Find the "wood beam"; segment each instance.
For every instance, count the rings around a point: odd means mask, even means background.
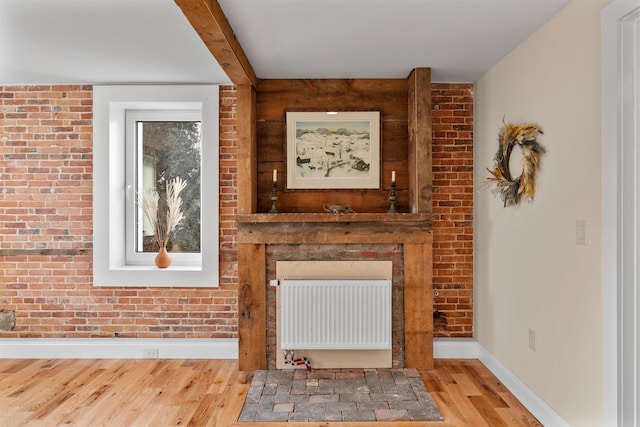
[[[245,54],[217,0],[174,0],[198,34],[231,80],[234,85],[248,85],[256,87],[258,80]]]
[[[256,115],[256,95],[255,88],[248,85],[236,85],[237,97],[236,105],[237,109],[236,115],[237,121],[238,151],[237,193],[238,201],[238,205],[237,209],[239,214],[253,214],[257,212],[257,196],[258,192],[257,187],[257,138]]]
[[[408,96],[409,160],[409,197],[411,212],[432,214],[432,138],[431,99],[431,68],[416,68],[411,73],[408,79]]]
[[[238,323],[239,345],[239,370],[248,371],[266,369],[267,362],[266,351],[267,340],[266,297],[266,259],[265,244],[238,244]]]
[[[433,297],[432,278],[433,274],[432,263],[432,244],[431,242],[424,244],[404,244],[404,270],[405,280],[404,287],[405,367],[426,370],[433,369]]]

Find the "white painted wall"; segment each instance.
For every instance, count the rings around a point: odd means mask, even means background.
[[[601,267],[601,172],[600,149],[601,122],[600,71],[600,12],[611,0],[574,0],[476,82],[475,179],[476,183],[475,218],[475,338],[494,356],[571,425],[585,427],[603,425],[603,325]],[[497,135],[504,119],[513,122],[538,122],[546,133],[537,139],[549,150],[542,158],[541,171],[538,175],[535,201],[504,209],[501,200],[485,184],[497,147]],[[577,218],[586,218],[588,226],[588,245],[575,245],[575,223]],[[531,327],[536,333],[536,351],[529,350],[528,331]],[[519,164],[512,166],[512,175],[520,174],[521,169]]]

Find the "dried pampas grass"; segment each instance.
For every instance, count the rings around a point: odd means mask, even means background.
[[[164,223],[159,220],[158,215],[159,195],[156,191],[148,192],[144,194],[138,193],[138,204],[143,211],[143,215],[149,222],[154,230],[156,242],[159,248],[166,247],[172,234],[184,216],[182,210],[182,199],[180,196],[181,191],[186,187],[186,182],[177,176],[175,179],[167,183],[167,207],[166,222]]]

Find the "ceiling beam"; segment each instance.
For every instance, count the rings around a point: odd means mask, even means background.
[[[174,0],[227,75],[236,86],[247,85],[256,87],[258,80],[245,54],[217,0]]]

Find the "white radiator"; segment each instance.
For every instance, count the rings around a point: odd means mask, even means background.
[[[392,301],[391,280],[338,279],[334,280],[280,280],[280,300],[281,350],[313,349],[391,349]]]

